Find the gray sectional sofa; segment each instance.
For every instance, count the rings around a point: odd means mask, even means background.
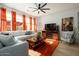
[[[29,35],[25,35],[25,32],[27,31],[11,31],[13,32],[9,31],[11,32],[2,32],[5,33],[9,33],[9,35],[13,35],[15,39],[13,39],[17,42],[15,44],[8,46],[7,46],[0,48],[0,56],[28,56],[29,55],[28,52],[29,46],[27,41],[25,41],[31,37],[35,37],[37,34],[38,33],[34,33],[34,32]],[[0,35],[2,35],[1,33]]]

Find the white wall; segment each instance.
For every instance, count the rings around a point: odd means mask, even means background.
[[[74,10],[69,10],[65,11],[67,10],[60,12],[58,12],[47,15],[42,16],[37,20],[40,21],[41,19],[42,23],[42,31],[44,29],[45,25],[45,24],[50,23],[55,23],[60,26],[60,32],[61,30],[62,18],[69,17],[74,17],[74,19],[73,24],[74,28],[78,28],[78,15],[79,9],[72,9]],[[78,39],[78,41],[79,41],[79,40]]]
[[[78,10],[68,10],[70,11],[65,11],[58,13],[54,13],[44,16],[41,17],[42,22],[42,26],[43,28],[41,29],[44,29],[45,24],[50,23],[55,23],[61,27],[62,22],[62,18],[69,17],[74,17],[74,27],[77,27],[78,23],[77,24],[78,20],[78,16],[77,13],[78,15]]]

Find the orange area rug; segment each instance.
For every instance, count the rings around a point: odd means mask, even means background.
[[[58,45],[58,40],[54,39],[46,39],[44,44],[36,49],[35,50],[29,49],[29,55],[32,56],[51,56]]]

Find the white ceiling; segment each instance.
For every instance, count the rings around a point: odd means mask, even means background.
[[[77,8],[79,7],[79,3],[49,3],[44,7],[49,8],[51,9],[49,10],[45,10],[46,12],[46,14],[48,14],[61,11],[66,10]],[[8,6],[9,7],[14,8],[18,10],[22,11],[31,15],[38,16],[46,15],[43,13],[41,11],[39,15],[37,12],[31,12],[35,9],[28,8],[31,7],[36,7],[34,3],[5,3],[4,5]]]

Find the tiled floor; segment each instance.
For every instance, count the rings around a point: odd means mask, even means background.
[[[54,50],[53,56],[79,56],[79,45],[71,45],[67,43],[61,42],[63,43],[59,43],[59,44],[55,51]]]

